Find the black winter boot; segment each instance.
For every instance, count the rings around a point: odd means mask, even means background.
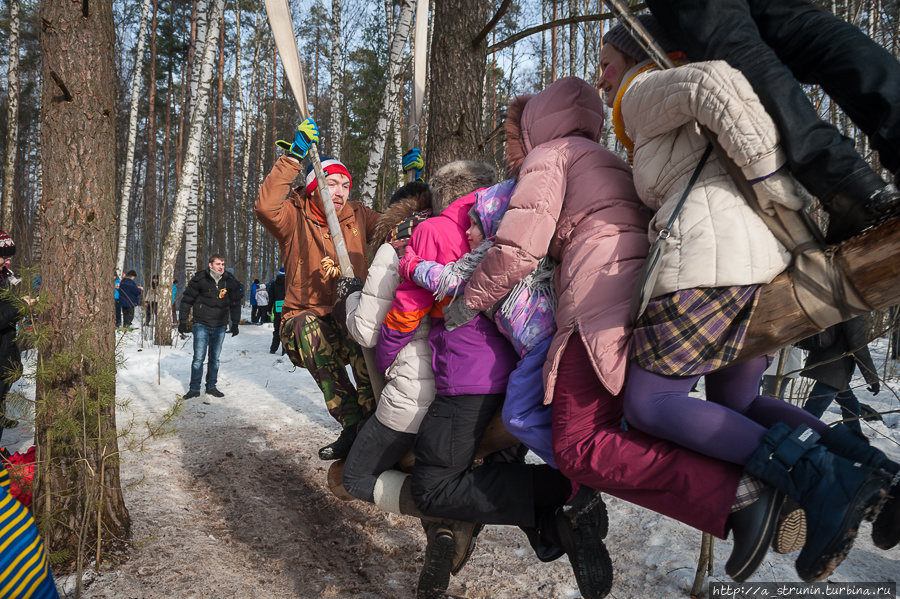
[[[829,215],[829,223],[825,241],[830,244],[840,243],[861,233],[866,229],[892,217],[900,213],[900,189],[894,184],[886,184],[875,172],[865,174],[854,180],[824,205]]]
[[[767,485],[759,498],[750,505],[731,513],[727,520],[727,526],[731,530],[733,541],[733,549],[725,567],[726,573],[737,582],[744,582],[756,571],[767,553],[775,532],[779,514],[785,495],[772,486]]]
[[[453,533],[444,521],[421,520],[426,534],[427,542],[423,567],[417,586],[416,593],[417,599],[436,599],[444,596],[449,584],[454,555],[455,545]]]
[[[876,469],[883,470],[893,477],[887,498],[881,510],[873,522],[872,533],[873,543],[881,549],[888,550],[900,543],[900,479],[898,475],[900,464],[889,459],[883,452],[869,445],[867,440],[861,440],[852,429],[844,424],[838,424],[828,430],[818,442],[827,448],[831,453]]]
[[[539,519],[541,536],[554,545],[563,548],[568,556],[581,594],[586,599],[601,599],[607,596],[611,590],[613,581],[613,569],[611,559],[603,542],[608,530],[608,518],[605,506],[599,492],[583,486],[572,500],[559,508],[545,511]]]
[[[349,454],[358,432],[357,425],[345,427],[341,432],[339,436],[334,442],[319,449],[318,454],[319,458],[323,460],[336,460],[346,458]]]
[[[760,446],[745,467],[747,472],[771,484],[798,502],[805,511],[808,527],[806,543],[796,561],[797,572],[806,583],[824,579],[841,563],[851,548],[862,518],[877,512],[880,503],[885,495],[889,480],[884,473],[829,453],[824,446],[816,444],[819,435],[804,425],[793,431],[785,423],[778,423],[769,430]]]

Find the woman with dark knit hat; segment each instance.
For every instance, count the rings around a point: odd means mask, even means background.
[[[805,509],[807,536],[795,566],[805,583],[824,579],[849,552],[863,516],[874,519],[883,506],[886,517],[875,522],[876,536],[886,545],[900,535],[900,502],[882,502],[899,467],[839,427],[833,429],[797,406],[758,394],[760,378],[768,363],[765,355],[735,364],[756,306],[759,288],[790,266],[791,256],[748,202],[718,155],[709,155],[712,148],[700,127],[707,127],[750,184],[762,210],[802,210],[804,199],[788,169],[777,129],[745,77],[723,61],[687,63],[667,71],[632,54],[630,36],[620,24],[606,35],[600,55],[601,77],[598,84],[612,110],[615,135],[633,154],[635,187],[642,202],[653,212],[648,240],[664,239],[656,281],[646,290],[649,304],[634,316],[628,375],[622,405],[629,426],[717,459],[739,465],[755,479],[757,501],[746,507],[779,505],[783,493]],[[726,573],[739,582],[747,579],[765,555],[757,551],[753,560],[726,563]],[[706,383],[706,401],[690,395],[690,390],[702,375]],[[778,508],[766,507],[765,527],[771,536]]]
[[[21,370],[20,353],[15,342],[16,332],[16,326],[18,319],[18,308],[7,294],[0,293],[0,436],[4,428],[15,428],[19,423],[6,416],[6,397],[12,385],[16,381]],[[11,238],[6,232],[0,231],[0,288],[7,290],[19,282],[9,267],[11,259],[15,254],[15,244]]]

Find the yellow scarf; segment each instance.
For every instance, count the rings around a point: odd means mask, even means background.
[[[643,73],[652,69],[658,69],[659,67],[656,63],[650,62],[636,72],[625,82],[620,87],[617,93],[613,108],[612,120],[616,137],[619,141],[626,149],[630,155],[634,149],[634,142],[627,134],[622,115],[621,108],[621,101],[624,93],[634,78]],[[682,52],[673,52],[668,55],[675,62],[677,66],[681,66],[687,62],[686,57]]]

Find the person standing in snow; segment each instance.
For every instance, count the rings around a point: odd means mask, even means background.
[[[229,273],[225,271],[225,257],[219,254],[213,254],[209,257],[208,269],[201,270],[192,277],[183,294],[180,308],[178,332],[183,335],[187,333],[187,321],[193,309],[193,356],[189,389],[183,398],[188,399],[200,396],[203,362],[208,356],[205,392],[214,397],[220,398],[225,396],[217,387],[219,361],[227,326],[230,320],[232,337],[238,335],[241,305],[240,289],[237,280]]]
[[[136,271],[130,270],[119,283],[119,300],[122,307],[122,326],[126,328],[130,328],[133,321],[135,311],[135,307],[141,305],[141,296],[143,291],[143,287],[139,286],[134,282],[137,275]]]
[[[254,284],[257,288],[253,299],[255,303],[254,308],[256,315],[255,323],[262,324],[269,322],[269,296],[266,284],[262,283]]]

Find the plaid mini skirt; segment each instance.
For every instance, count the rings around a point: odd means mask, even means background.
[[[756,307],[758,285],[744,286],[685,289],[653,299],[635,325],[631,359],[646,370],[663,375],[682,376],[702,375],[717,370],[734,361],[742,347],[749,322]]]

